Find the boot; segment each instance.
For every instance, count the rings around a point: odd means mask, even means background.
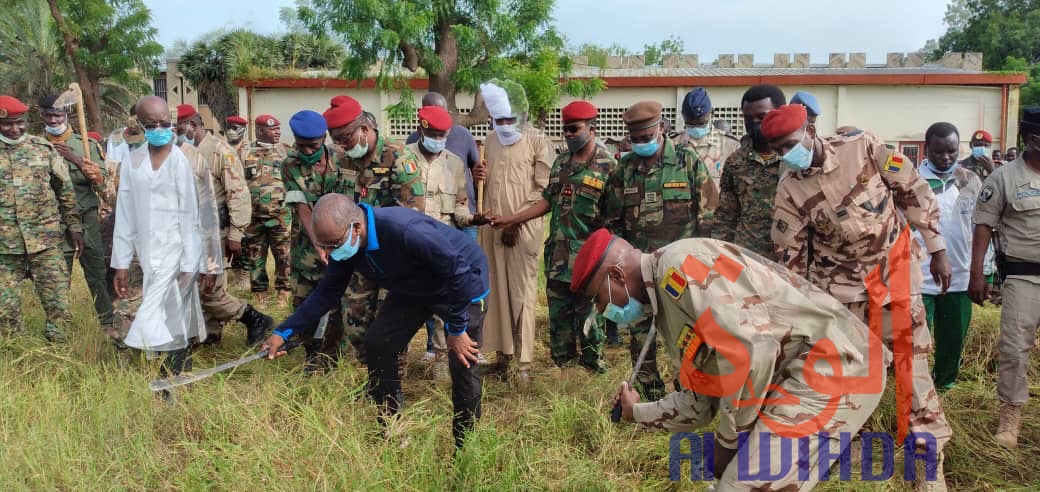
[[[994,437],[998,445],[1006,448],[1013,449],[1017,447],[1017,442],[1021,424],[1021,406],[1002,402],[1000,407],[999,422],[998,430]]]
[[[257,311],[252,305],[248,305],[245,311],[239,319],[247,328],[247,345],[253,345],[261,343],[272,328],[273,322],[273,318]]]
[[[923,461],[918,461],[917,466],[915,480],[915,490],[922,492],[945,492],[948,490],[944,479],[943,468],[944,455],[942,451],[938,451],[936,459],[936,473],[935,480],[928,480],[925,466]]]
[[[437,356],[433,364],[433,377],[434,381],[443,383],[451,381],[451,378],[448,363],[448,358],[449,354],[445,351],[438,351]]]
[[[516,383],[520,390],[525,390],[529,387],[530,383],[530,370],[528,366],[521,366],[518,370],[516,378]]]

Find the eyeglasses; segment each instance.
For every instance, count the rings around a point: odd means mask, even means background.
[[[584,125],[571,124],[563,127],[564,132],[567,133],[576,133],[582,129]]]
[[[346,231],[340,239],[334,244],[318,242],[318,247],[329,250],[333,250],[337,249],[345,244],[353,229],[354,224],[353,223],[348,226]]]
[[[138,123],[146,130],[154,130],[160,127],[167,129],[172,127],[173,123],[169,121],[165,121],[156,123],[145,123],[138,120]]]

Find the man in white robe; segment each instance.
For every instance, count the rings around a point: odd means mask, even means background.
[[[164,100],[150,95],[137,103],[137,115],[148,143],[126,155],[121,163],[111,266],[115,269],[114,288],[119,297],[128,296],[128,269],[135,252],[139,259],[143,273],[143,290],[141,304],[123,343],[143,350],[170,353],[163,365],[164,374],[177,374],[191,369],[190,349],[193,339],[203,340],[206,335],[196,279],[204,259],[197,196],[191,162],[174,144],[171,118]]]

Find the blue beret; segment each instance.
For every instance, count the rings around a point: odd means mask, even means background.
[[[817,116],[821,114],[820,107],[815,97],[810,93],[803,91],[799,91],[795,93],[790,101],[791,104],[800,104],[806,107],[808,113],[812,116]]]
[[[294,114],[289,121],[289,125],[295,137],[300,138],[309,139],[320,138],[325,136],[327,129],[327,124],[323,116],[315,111],[307,110],[303,110]]]
[[[687,93],[684,99],[681,110],[683,116],[687,118],[699,118],[712,111],[712,107],[710,99],[706,91],[702,88],[698,87]]]

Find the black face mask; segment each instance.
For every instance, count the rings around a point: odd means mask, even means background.
[[[585,147],[588,141],[588,135],[584,133],[580,133],[574,137],[565,139],[565,141],[569,151],[573,154],[578,152]]]
[[[746,122],[747,133],[751,138],[753,143],[756,148],[762,148],[768,146],[769,142],[764,136],[761,131],[761,122]]]

